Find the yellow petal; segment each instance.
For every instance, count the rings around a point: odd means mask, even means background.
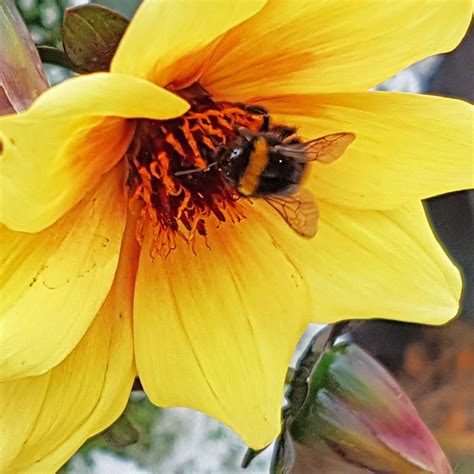
[[[172,1],[148,0],[141,5],[126,31],[112,62],[111,70],[149,79],[157,84],[166,85],[174,80],[179,75],[181,79],[195,75],[199,65],[193,58],[193,54],[203,54],[201,48],[209,47],[203,57],[208,56],[212,50],[211,43],[228,30],[258,12],[265,4],[267,0],[223,0],[213,1],[205,0],[176,2]],[[172,66],[179,61],[179,69]]]
[[[320,202],[320,221],[318,233],[314,239],[305,240],[290,231],[273,235],[281,247],[285,247],[306,281],[312,296],[315,322],[329,323],[345,319],[380,318],[427,324],[443,324],[456,315],[458,309],[462,283],[459,272],[446,255],[434,236],[420,202],[411,203],[399,209],[387,211],[373,211],[349,209]],[[279,217],[263,210],[269,222]]]
[[[472,0],[443,1],[423,0],[406,0],[395,2],[384,0],[311,0],[303,1],[273,0],[255,16],[226,34],[223,40],[219,42],[203,73],[202,84],[218,98],[243,101],[254,98],[290,93],[353,91],[365,90],[386,79],[405,67],[425,57],[453,49],[459,42],[467,30],[472,14]]]
[[[117,74],[100,73],[71,79],[47,91],[38,98],[29,110],[21,114],[0,117],[0,154],[1,222],[14,230],[33,232],[42,230],[53,223],[72,207],[121,159],[129,144],[134,130],[133,122],[123,120],[118,117],[131,118],[142,117],[156,119],[164,119],[179,116],[187,110],[188,104],[178,97],[144,80]]]
[[[126,260],[121,260],[121,267],[108,298],[82,340],[65,360],[45,374],[2,383],[0,387],[0,397],[2,408],[0,415],[0,471],[6,474],[56,472],[81,445],[89,437],[106,428],[121,414],[127,402],[136,371],[133,360],[133,343],[131,321],[131,306],[134,274]]]
[[[111,171],[97,191],[71,211],[53,226],[38,234],[28,234],[11,231],[3,227],[0,232],[2,261],[0,309],[1,361],[0,368],[0,380],[41,374],[57,364],[67,356],[83,336],[104,300],[111,286],[116,271],[127,211],[127,197],[124,185],[124,167],[120,166]]]
[[[328,165],[312,164],[310,177],[306,185],[318,199],[349,207],[373,209],[386,209],[398,207],[403,203],[453,191],[473,187],[474,179],[473,113],[472,105],[458,100],[410,94],[378,92],[333,94],[305,96],[290,96],[261,102],[275,114],[274,121],[297,126],[305,139],[314,138],[335,132],[354,132],[357,138],[339,159]]]
[[[280,413],[285,373],[297,341],[305,327],[309,316],[307,289],[298,270],[285,250],[280,248],[271,235],[261,226],[254,211],[249,207],[246,213],[247,219],[233,226],[229,222],[217,229],[209,224],[208,248],[203,239],[196,241],[195,254],[182,241],[166,260],[150,259],[147,244],[141,253],[135,296],[134,336],[138,371],[147,394],[154,403],[164,407],[185,406],[200,410],[229,425],[252,447],[261,448],[273,440],[280,430]]]

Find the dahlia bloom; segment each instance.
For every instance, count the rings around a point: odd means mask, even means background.
[[[136,13],[117,50],[109,71],[72,78],[44,92],[26,112],[0,118],[2,281],[0,332],[2,339],[1,373],[3,406],[1,425],[9,428],[1,458],[2,472],[53,471],[63,464],[87,438],[107,428],[123,411],[137,372],[149,398],[161,407],[186,406],[198,409],[231,426],[251,447],[261,448],[273,440],[280,430],[280,406],[285,374],[294,346],[309,322],[330,323],[341,319],[377,317],[442,325],[457,313],[462,279],[432,233],[420,199],[472,186],[472,107],[458,100],[366,90],[423,57],[453,49],[461,39],[470,22],[472,1],[298,1],[173,2],[146,0]],[[217,170],[178,177],[174,172],[181,167],[206,167],[204,152],[226,138],[232,122],[252,126],[257,117],[247,111],[249,104],[267,108],[273,123],[297,127],[299,136],[307,140],[333,133],[352,132],[357,137],[341,158],[330,164],[310,163],[305,185],[317,199],[320,214],[318,235],[312,239],[301,238],[263,199],[238,198],[223,182]]]

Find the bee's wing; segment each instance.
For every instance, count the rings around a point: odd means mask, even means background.
[[[314,237],[317,232],[319,216],[319,211],[313,196],[310,192],[301,188],[298,192],[289,196],[283,196],[271,195],[264,198],[283,218],[290,226],[294,230],[299,234],[305,237]]]
[[[351,133],[342,132],[328,135],[318,138],[302,144],[297,144],[277,145],[278,151],[285,155],[290,157],[299,162],[318,161],[325,164],[330,163],[339,158],[350,144],[355,140],[355,134]]]

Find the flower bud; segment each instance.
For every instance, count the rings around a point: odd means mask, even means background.
[[[140,435],[139,431],[124,413],[110,426],[102,432],[102,436],[107,443],[112,448],[119,449],[127,447],[138,442]]]
[[[12,0],[1,0],[0,5],[0,115],[22,111],[29,107],[33,100],[43,92],[48,86],[40,58],[23,21]]]
[[[334,347],[323,354],[309,379],[309,389],[305,402],[294,418],[286,424],[295,443],[296,461],[291,472],[316,472],[359,472],[389,472],[412,473],[433,472],[439,474],[452,472],[447,459],[436,441],[420,418],[414,406],[390,374],[370,356],[356,345],[344,343]]]

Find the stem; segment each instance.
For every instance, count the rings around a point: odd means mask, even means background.
[[[46,63],[58,65],[69,69],[75,72],[79,73],[83,73],[87,72],[74,64],[69,58],[64,51],[58,48],[47,46],[38,46],[37,49],[39,54],[42,61]]]

